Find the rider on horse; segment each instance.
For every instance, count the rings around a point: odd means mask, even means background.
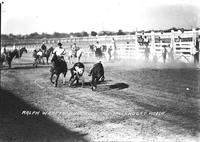
[[[43,52],[43,54],[46,54],[47,48],[45,44],[45,42],[43,42],[41,46],[41,48]]]
[[[81,48],[77,47],[76,43],[72,43],[74,44],[71,46],[72,54],[75,56],[73,57],[77,57],[77,51]]]
[[[98,59],[100,59],[101,58],[103,54],[102,53],[102,47],[99,43],[99,41],[97,41],[95,45],[95,54]]]
[[[7,52],[6,51],[6,46],[5,46],[1,48],[1,53],[2,57],[4,54],[5,56]]]
[[[58,45],[59,46],[55,48],[53,52],[53,54],[56,54],[58,58],[59,59],[64,61],[64,56],[66,53],[65,49],[62,47],[62,43],[59,42]]]
[[[1,49],[1,57],[4,58],[4,59],[7,63],[7,55],[6,46],[3,46]]]

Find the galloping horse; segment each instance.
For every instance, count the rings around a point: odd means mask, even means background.
[[[80,60],[84,52],[83,53],[83,49],[78,49],[80,50],[74,51],[71,50],[67,53],[69,54],[68,57],[69,62],[72,64],[72,60],[73,58],[77,58],[79,63],[80,61]]]
[[[51,72],[50,82],[54,84],[55,83],[55,87],[57,87],[59,77],[61,73],[64,75],[63,82],[64,85],[66,83],[66,79],[65,77],[67,73],[68,68],[67,67],[67,63],[63,60],[58,58],[58,57],[55,53],[54,56],[53,55],[51,62],[53,63],[53,67],[52,65],[50,72]],[[53,76],[53,75],[56,75],[56,79],[54,83],[52,80]]]
[[[27,49],[24,47],[20,49],[21,50],[16,49],[12,51],[10,51],[6,53],[6,58],[5,56],[1,57],[0,62],[2,63],[6,61],[7,61],[7,62],[9,66],[10,69],[11,67],[11,63],[15,56],[15,58],[21,58],[23,53],[25,53],[23,52],[27,53]]]
[[[42,58],[42,56],[36,54],[39,52],[35,49],[33,52],[33,56],[34,60],[33,65],[34,67],[38,67],[36,66],[41,62]]]

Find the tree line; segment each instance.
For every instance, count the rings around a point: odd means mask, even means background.
[[[2,34],[1,36],[2,40],[15,40],[32,39],[37,39],[54,38],[65,38],[76,37],[80,37],[97,36],[103,36],[108,35],[106,36],[119,35],[133,35],[137,32],[135,31],[131,32],[126,32],[120,29],[116,32],[110,31],[99,31],[101,32],[92,31],[89,33],[85,31],[79,32],[72,33],[74,32],[68,33],[64,33],[54,32],[53,34],[43,33],[40,34],[36,32],[30,34],[24,35],[5,34]],[[183,31],[188,29],[178,28],[173,28],[175,27],[165,30],[157,30],[157,32],[171,32],[171,30],[178,31],[176,30],[181,30]],[[143,30],[141,31],[136,31],[138,32],[143,32],[145,31]],[[144,32],[152,32],[151,31],[151,30],[147,31]]]

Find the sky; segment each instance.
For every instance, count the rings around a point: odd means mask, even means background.
[[[95,31],[97,32],[105,30],[106,31],[117,31],[121,29],[124,31],[147,30],[168,29],[172,27],[191,28],[195,28],[200,27],[200,5],[199,0],[4,0],[4,4],[2,6],[2,10],[1,14],[2,20],[2,34],[29,34],[34,32],[43,33],[47,33],[51,34],[55,32],[61,32],[65,33],[86,31],[87,32]]]

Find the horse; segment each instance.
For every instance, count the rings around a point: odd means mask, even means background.
[[[55,84],[55,86],[56,88],[58,84],[58,80],[61,73],[62,73],[64,77],[63,78],[63,86],[66,82],[66,78],[65,77],[67,73],[68,67],[67,69],[67,64],[63,59],[59,59],[59,57],[55,54],[54,54],[51,60],[51,61],[53,64],[50,70],[51,74],[50,79],[51,83]],[[56,79],[54,83],[52,79],[54,74],[55,76],[56,74]]]
[[[9,66],[10,69],[11,67],[11,63],[14,58],[14,57],[19,59],[20,58],[21,58],[23,53],[25,52],[26,54],[28,52],[26,48],[24,47],[20,49],[21,50],[16,49],[12,51],[7,52],[6,55],[6,56],[1,57],[0,62],[2,63],[6,61],[7,61],[7,62]]]
[[[34,61],[33,66],[37,67],[38,64],[42,62],[40,61],[42,61],[44,65],[45,63],[43,59],[43,57],[46,57],[46,61],[48,65],[49,63],[48,62],[49,58],[52,53],[54,49],[55,48],[51,47],[49,49],[44,52],[35,50],[33,51],[33,55]],[[41,55],[37,55],[38,52],[41,52]]]
[[[74,51],[70,50],[68,53],[68,59],[71,64],[72,64],[72,58],[77,58],[79,63],[80,61],[80,60],[84,52],[83,53],[83,49],[78,49],[80,50]]]
[[[137,41],[141,47],[144,43],[144,40],[142,36],[138,36],[140,37],[137,37]]]
[[[36,54],[39,52],[35,49],[33,52],[33,56],[34,60],[33,67],[36,67],[37,69],[37,65],[41,62],[42,56]]]
[[[45,51],[42,57],[46,57],[46,63],[49,64],[48,61],[50,56],[54,49],[55,48],[51,47]]]

